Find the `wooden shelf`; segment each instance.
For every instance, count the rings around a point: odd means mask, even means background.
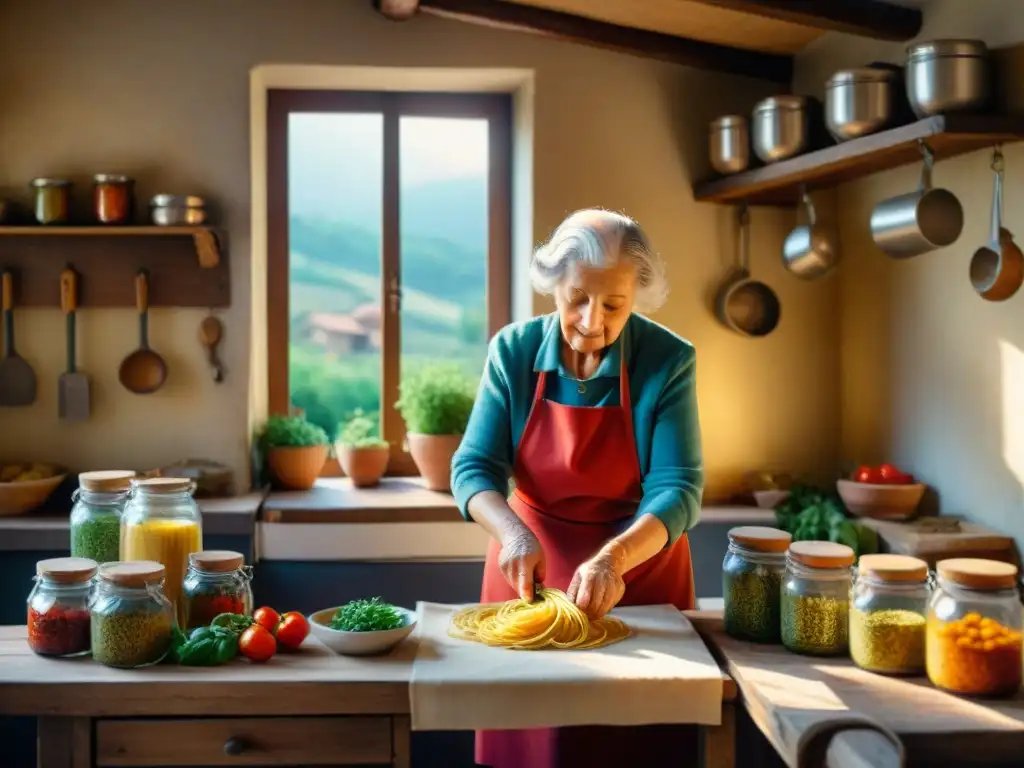
[[[153,307],[225,307],[230,305],[230,282],[227,258],[222,258],[222,241],[214,229],[206,226],[100,225],[35,225],[31,226],[0,226],[0,268],[15,271],[15,306],[59,306],[59,272],[70,264],[79,274],[79,304],[81,308],[135,306],[134,277],[140,268],[148,269],[150,276],[149,304]]]
[[[130,225],[120,226],[100,225],[77,226],[73,225],[36,225],[32,226],[0,226],[0,236],[33,236],[81,237],[85,236],[108,237],[149,237],[153,236],[170,237],[192,237],[200,267],[215,268],[221,259],[217,238],[212,228],[203,226],[176,226]]]
[[[950,115],[931,117],[909,124],[807,153],[787,160],[699,183],[693,187],[696,201],[727,204],[745,202],[758,205],[787,206],[798,203],[801,184],[811,190],[830,187],[878,172],[921,161],[919,142],[924,141],[938,160],[1003,143],[1011,143],[1024,139],[1024,116]]]

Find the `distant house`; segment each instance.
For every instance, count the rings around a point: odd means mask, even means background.
[[[373,331],[365,327],[351,315],[319,312],[311,312],[304,319],[302,335],[310,342],[330,353],[341,355],[368,351],[380,348],[379,331]]]
[[[381,348],[381,332],[382,324],[380,304],[368,303],[358,307],[351,313],[350,317],[369,333],[370,337],[371,345],[375,350]]]

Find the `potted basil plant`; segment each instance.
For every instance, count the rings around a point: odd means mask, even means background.
[[[373,420],[365,415],[361,410],[357,410],[347,422],[343,423],[336,446],[336,452],[342,469],[356,487],[371,487],[377,485],[387,469],[390,448],[388,442],[376,435],[377,426]]]
[[[328,455],[329,440],[326,433],[321,427],[310,422],[301,416],[288,416],[274,415],[267,420],[258,436],[269,470],[282,487],[292,490],[308,490],[313,487],[322,470]]]

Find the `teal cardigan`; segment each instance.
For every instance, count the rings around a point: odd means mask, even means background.
[[[695,352],[692,344],[643,316],[634,314],[584,387],[560,364],[561,333],[557,315],[553,314],[506,326],[490,341],[488,358],[468,427],[452,464],[452,491],[463,516],[469,519],[467,504],[473,496],[488,489],[506,494],[516,453],[531,407],[538,371],[557,372],[559,376],[549,376],[545,398],[560,404],[590,407],[619,405],[619,363],[624,354],[630,386],[636,446],[643,479],[643,497],[635,516],[651,513],[665,524],[671,544],[698,522],[704,479],[695,379]]]

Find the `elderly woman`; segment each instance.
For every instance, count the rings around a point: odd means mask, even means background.
[[[623,215],[602,210],[582,210],[569,216],[532,258],[531,272],[535,290],[554,297],[556,313],[506,327],[491,342],[488,361],[467,431],[452,464],[452,488],[460,509],[493,537],[485,563],[481,601],[532,600],[535,583],[560,588],[594,619],[618,605],[670,603],[683,610],[695,607],[687,532],[698,520],[703,480],[693,347],[674,333],[634,312],[658,309],[668,294],[662,267],[637,222]],[[620,756],[642,765],[660,765],[668,754],[678,757],[686,737],[677,728],[580,728],[482,732],[477,735],[477,762],[497,768],[544,768],[609,765]],[[509,476],[514,477],[515,491],[508,496]]]

